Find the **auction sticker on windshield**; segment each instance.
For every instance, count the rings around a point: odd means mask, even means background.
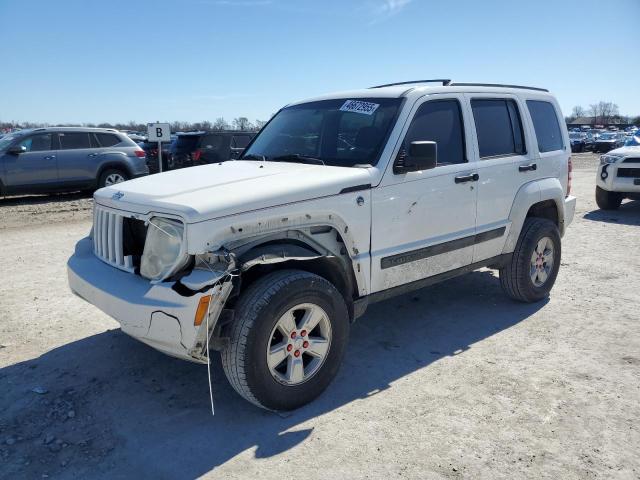
[[[379,104],[362,101],[354,100],[347,100],[340,109],[340,111],[359,113],[368,115],[372,115],[380,105]]]

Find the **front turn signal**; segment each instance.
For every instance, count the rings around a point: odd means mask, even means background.
[[[194,326],[200,326],[202,323],[208,311],[211,299],[211,295],[206,295],[201,297],[197,308],[194,320]]]

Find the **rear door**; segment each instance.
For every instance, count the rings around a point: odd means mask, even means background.
[[[473,262],[478,262],[501,254],[510,228],[509,216],[516,194],[522,185],[539,177],[534,151],[526,147],[531,144],[531,135],[522,113],[526,108],[517,96],[502,94],[481,94],[465,94],[473,117],[473,139],[479,177],[476,228],[477,241],[474,249]]]
[[[54,187],[58,181],[56,139],[52,133],[40,133],[28,137],[22,140],[17,146],[24,146],[27,151],[19,155],[5,154],[4,158],[7,188]]]
[[[394,153],[395,160],[407,153],[411,141],[436,141],[438,154],[438,166],[429,170],[396,174],[389,166],[381,184],[372,190],[372,230],[371,234],[372,280],[372,292],[382,291],[471,264],[475,237],[476,193],[476,162],[472,161],[472,150],[465,134],[471,125],[462,94],[429,95],[417,102],[401,136],[403,140]]]
[[[88,132],[58,132],[60,147],[58,158],[58,174],[61,182],[73,184],[95,181],[96,175],[94,167],[99,151],[91,142],[90,135]]]

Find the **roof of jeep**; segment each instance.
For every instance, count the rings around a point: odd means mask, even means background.
[[[535,88],[508,86],[487,86],[479,84],[475,85],[428,85],[416,83],[416,84],[369,88],[329,93],[315,97],[294,102],[287,106],[302,104],[315,101],[338,99],[377,98],[399,98],[403,97],[412,98],[416,98],[426,94],[449,93],[493,93],[521,95],[541,95],[553,97],[553,95],[547,91],[541,89]]]

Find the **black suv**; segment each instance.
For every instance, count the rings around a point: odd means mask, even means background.
[[[237,131],[218,131],[214,132],[200,132],[178,133],[177,138],[171,145],[167,163],[168,170],[212,163],[222,162],[233,159],[237,159],[255,135],[255,132]]]

